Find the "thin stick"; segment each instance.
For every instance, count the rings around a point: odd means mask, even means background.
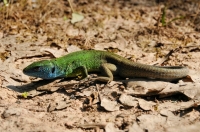
[[[70,7],[73,13],[74,13],[74,10],[72,6],[71,0],[68,0]]]
[[[99,98],[99,102],[101,102],[101,96],[99,91],[99,87],[96,83],[96,87],[98,94]]]

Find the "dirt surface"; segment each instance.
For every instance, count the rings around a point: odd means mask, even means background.
[[[176,131],[187,132],[191,131],[195,132],[199,131],[200,119],[200,60],[200,2],[197,0],[179,0],[175,1],[169,0],[162,1],[144,0],[117,1],[113,0],[92,1],[88,0],[76,0],[71,2],[62,0],[17,0],[7,4],[0,2],[0,70],[0,112],[1,116],[0,121],[0,131],[39,131],[52,132],[56,131],[93,132],[129,132],[172,132]],[[88,79],[78,81],[75,79],[68,79],[44,80],[37,78],[29,77],[23,74],[22,70],[28,65],[33,62],[39,60],[49,59],[62,56],[72,52],[85,49],[104,50],[118,54],[133,61],[151,65],[174,66],[182,65],[187,67],[191,70],[187,77],[177,82],[166,82],[158,80],[142,79],[124,79],[116,77],[115,80],[108,84],[90,81],[96,75],[92,73]]]

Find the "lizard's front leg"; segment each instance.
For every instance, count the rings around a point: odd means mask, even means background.
[[[88,75],[88,71],[86,67],[84,66],[81,66],[77,67],[75,70],[74,68],[72,73],[67,75],[66,77],[78,77],[79,80],[86,78]]]
[[[114,75],[117,71],[117,66],[113,64],[109,63],[105,63],[101,65],[100,70],[103,74],[104,75],[106,76],[101,76],[97,77],[97,79],[96,80],[104,82],[108,82],[108,83],[112,81],[113,81],[113,73]]]

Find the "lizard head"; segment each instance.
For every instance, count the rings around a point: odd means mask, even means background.
[[[47,60],[43,60],[41,61],[35,62],[31,64],[25,68],[24,67],[23,73],[29,76],[37,77],[45,79],[53,79],[60,76],[62,74],[60,70],[59,71],[59,67],[51,61]]]

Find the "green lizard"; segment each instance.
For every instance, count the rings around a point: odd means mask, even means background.
[[[166,67],[146,65],[145,64],[137,63],[131,61],[118,55],[108,52],[104,51],[90,50],[86,50],[84,51],[80,51],[71,53],[66,55],[62,57],[49,60],[44,60],[32,63],[23,70],[23,73],[30,76],[46,79],[62,78],[73,77],[81,76],[81,79],[88,77],[88,72],[101,72],[104,76],[97,77],[97,80],[105,82],[109,82],[113,80],[113,75],[118,75],[125,78],[142,77],[152,78],[156,78],[164,80],[176,80],[187,76],[189,70],[185,67],[177,66],[166,66]]]

